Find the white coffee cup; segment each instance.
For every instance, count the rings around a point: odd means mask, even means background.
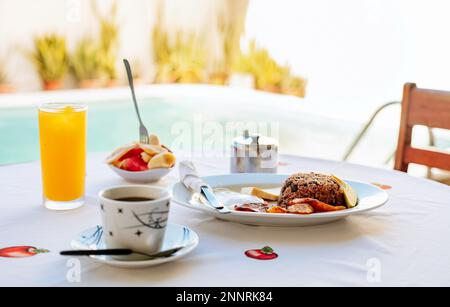
[[[106,246],[110,249],[130,249],[136,252],[150,255],[160,251],[163,243],[169,214],[171,194],[166,190],[158,187],[139,185],[133,185],[129,186],[122,186],[106,189],[100,192],[99,197],[104,235]]]

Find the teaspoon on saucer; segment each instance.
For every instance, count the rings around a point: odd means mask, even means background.
[[[144,253],[136,252],[132,250],[128,249],[114,249],[92,250],[83,250],[61,251],[59,255],[66,256],[123,256],[135,254],[146,256],[150,259],[161,258],[169,257],[177,252],[184,247],[177,247],[171,249],[160,252],[150,255]]]

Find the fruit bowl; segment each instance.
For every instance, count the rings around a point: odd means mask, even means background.
[[[170,168],[151,169],[151,170],[136,172],[128,171],[118,168],[113,165],[109,165],[112,170],[121,177],[127,181],[134,183],[150,183],[158,181],[167,175],[172,171],[174,167]]]
[[[138,183],[148,183],[157,181],[170,173],[175,166],[176,162],[176,158],[172,151],[160,143],[159,138],[155,135],[150,135],[150,144],[143,144],[137,142],[119,147],[108,156],[105,161],[113,171],[124,179],[131,182]]]

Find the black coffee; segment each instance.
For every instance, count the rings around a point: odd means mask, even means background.
[[[127,202],[138,202],[153,201],[154,199],[142,197],[127,197],[125,198],[121,198],[115,199],[116,201]]]

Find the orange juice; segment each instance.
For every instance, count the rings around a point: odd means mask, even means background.
[[[84,196],[85,185],[86,152],[87,108],[83,106],[58,104],[48,104],[39,108],[39,124],[43,191],[46,207],[50,209],[56,209],[60,210],[76,208],[82,205]]]

